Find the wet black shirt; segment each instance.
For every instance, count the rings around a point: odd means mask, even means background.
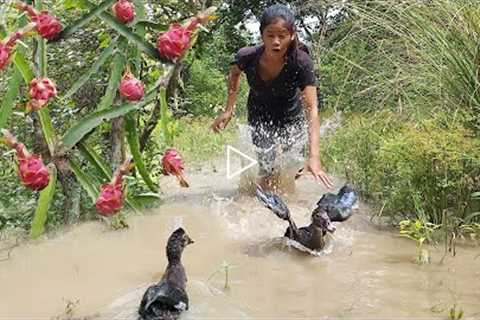
[[[316,79],[313,66],[313,62],[308,54],[302,50],[298,49],[293,50],[287,54],[287,59],[279,75],[273,80],[266,82],[261,79],[257,72],[257,68],[260,57],[264,49],[263,45],[259,46],[247,47],[242,48],[237,52],[234,62],[246,75],[250,88],[247,107],[248,109],[248,120],[251,125],[263,125],[277,127],[283,127],[291,123],[300,116],[302,116],[302,106],[300,100],[300,91],[309,85],[315,85]]]

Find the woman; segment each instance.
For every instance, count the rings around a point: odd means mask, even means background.
[[[308,121],[309,157],[304,168],[313,175],[317,182],[321,182],[328,188],[333,187],[330,179],[321,167],[319,156],[319,123],[316,88],[315,84],[316,80],[313,68],[313,63],[308,53],[299,48],[295,26],[295,21],[293,13],[289,8],[283,5],[273,5],[263,12],[260,23],[260,29],[263,45],[241,48],[236,55],[231,67],[228,82],[228,95],[226,109],[214,122],[212,127],[215,132],[219,132],[224,129],[233,116],[238,88],[240,83],[241,72],[245,72],[250,88],[247,106],[249,124],[252,128],[252,141],[259,151],[257,155],[259,160],[261,183],[262,187],[271,189],[275,183],[274,163],[279,147],[284,151],[288,151],[303,139],[305,131],[305,123]]]

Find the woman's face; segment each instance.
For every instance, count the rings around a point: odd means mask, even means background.
[[[274,56],[284,56],[290,44],[293,40],[295,35],[287,28],[285,20],[281,18],[278,18],[265,27],[262,34],[262,38],[265,48],[266,52]]]

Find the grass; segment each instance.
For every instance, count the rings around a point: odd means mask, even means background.
[[[184,129],[181,134],[174,138],[174,144],[179,146],[179,149],[183,152],[186,162],[195,163],[206,161],[221,155],[225,150],[226,145],[234,142],[237,137],[237,130],[236,125],[237,121],[232,120],[227,127],[226,130],[219,134],[213,132],[210,126],[213,122],[215,118],[205,117],[198,117],[200,118],[182,120],[182,122]]]
[[[237,138],[237,124],[245,121],[241,118],[239,119],[233,118],[226,129],[219,134],[214,133],[210,127],[214,120],[214,117],[202,116],[185,117],[174,120],[174,128],[173,146],[179,151],[187,165],[199,166],[204,162],[215,158],[221,155],[225,150],[225,146],[234,142]],[[154,133],[153,141],[158,146],[160,151],[167,147],[158,129]]]

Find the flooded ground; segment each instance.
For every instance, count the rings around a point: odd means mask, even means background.
[[[480,318],[480,249],[473,247],[459,247],[455,258],[448,257],[442,265],[438,263],[443,254],[443,248],[432,248],[432,264],[420,266],[411,262],[416,252],[414,243],[390,231],[383,230],[370,223],[368,206],[361,205],[349,221],[337,225],[337,230],[325,251],[318,257],[267,248],[269,241],[283,234],[287,225],[253,199],[238,192],[238,179],[232,181],[225,179],[225,172],[209,164],[200,171],[189,174],[190,189],[182,190],[170,176],[164,179],[165,202],[160,208],[128,218],[129,230],[109,231],[102,222],[84,223],[65,233],[17,247],[12,251],[9,259],[0,262],[0,319],[48,319],[68,313],[77,317],[89,317],[105,319],[135,319],[137,306],[147,286],[160,279],[166,265],[165,244],[170,232],[182,225],[196,242],[185,250],[183,260],[189,279],[190,310],[184,314],[183,319],[251,319],[406,318],[447,318],[448,311],[454,304],[465,312],[466,318]],[[311,208],[326,190],[304,176],[298,181],[296,194],[285,197],[298,224],[303,226],[308,222]],[[228,265],[228,289],[225,289],[225,265]],[[336,191],[342,182],[336,181]]]

